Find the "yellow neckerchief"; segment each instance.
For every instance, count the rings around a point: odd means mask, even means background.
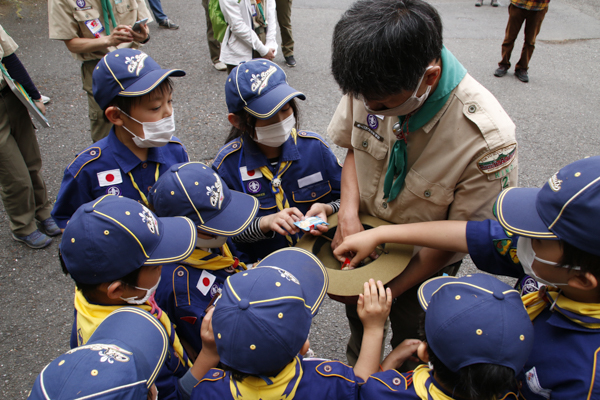
[[[84,345],[103,320],[113,311],[124,306],[120,305],[110,306],[92,304],[87,301],[80,290],[76,290],[75,294],[74,305],[77,312],[76,323],[77,321],[77,338],[79,346]],[[182,363],[191,367],[192,363],[188,359],[184,352],[183,348],[171,322],[166,313],[159,311],[157,313],[153,313],[159,320],[166,330],[174,349]],[[153,311],[151,306],[147,304],[134,306],[152,313]]]
[[[447,395],[431,381],[431,369],[426,365],[420,365],[413,371],[412,382],[416,393],[420,399],[425,400],[431,399],[434,400],[453,400],[453,398]]]
[[[279,165],[279,169],[275,178],[269,166],[267,165],[260,167],[260,171],[266,179],[270,180],[271,184],[271,189],[275,197],[277,208],[280,211],[290,207],[287,199],[281,185],[281,177],[291,165],[293,161],[280,161]],[[294,245],[292,237],[289,235],[285,236],[289,246],[293,246]],[[295,144],[297,140],[296,129],[292,129],[291,134]]]
[[[149,203],[146,196],[140,189],[136,183],[131,172],[127,172],[131,180],[134,187],[139,193],[142,200],[147,207],[149,207]],[[156,163],[155,179],[155,183],[158,179],[159,177],[159,163]]]
[[[230,377],[230,389],[234,400],[257,400],[261,399],[284,400],[292,400],[303,375],[302,365],[297,355],[293,361],[289,364],[275,377],[269,377],[272,383],[268,384],[263,378],[256,376],[251,376],[247,377],[240,382]]]
[[[583,303],[572,300],[564,296],[560,296],[561,292],[554,288],[549,288],[545,286],[537,292],[530,293],[522,297],[522,300],[532,321],[545,309],[547,305],[550,305],[550,311],[557,311],[568,319],[581,326],[591,329],[600,329],[600,303]]]
[[[184,263],[196,268],[208,270],[219,270],[230,267],[236,268],[240,265],[244,270],[247,269],[244,263],[240,263],[238,259],[233,257],[231,252],[226,244],[221,247],[221,255],[215,254],[196,248],[188,258],[182,261]]]

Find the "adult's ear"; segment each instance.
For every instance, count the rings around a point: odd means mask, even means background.
[[[574,288],[581,290],[587,290],[587,291],[595,289],[598,287],[598,279],[594,275],[589,272],[581,273],[576,274],[570,278],[567,282],[568,285]]]
[[[114,125],[118,126],[122,126],[124,122],[123,121],[122,116],[123,116],[120,110],[115,106],[110,106],[105,110],[105,114],[109,121]]]
[[[439,79],[441,76],[442,68],[438,65],[434,65],[429,69],[425,72],[425,76],[424,77],[423,82],[428,86],[434,85]]]
[[[232,125],[237,128],[237,129],[242,130],[242,126],[240,117],[238,115],[231,113],[229,113],[228,116],[228,120],[230,123]]]
[[[417,355],[422,362],[427,363],[429,362],[429,356],[427,350],[428,347],[427,342],[424,341],[418,346],[417,351]]]

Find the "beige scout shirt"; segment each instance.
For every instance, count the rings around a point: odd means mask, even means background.
[[[446,104],[432,119],[419,130],[409,133],[407,150],[408,158],[405,185],[396,199],[388,203],[383,198],[384,179],[388,164],[389,152],[396,139],[391,127],[399,120],[391,117],[377,118],[378,128],[368,131],[367,113],[361,100],[348,96],[342,98],[328,128],[329,137],[339,146],[353,149],[354,153],[360,196],[360,211],[393,223],[410,223],[437,220],[481,220],[493,217],[492,206],[502,188],[517,185],[517,165],[515,125],[494,96],[473,78],[468,73],[451,94]]]
[[[14,40],[9,36],[0,24],[0,59],[1,59],[12,54],[17,50],[18,46]],[[2,73],[0,73],[0,90],[7,86],[4,77]]]
[[[89,29],[85,22],[99,19],[102,26],[106,26],[103,16],[101,0],[48,0],[49,39],[66,40],[77,38],[94,38],[94,34]],[[113,11],[117,25],[128,25],[133,26],[135,22],[145,18],[149,18],[148,22],[153,20],[144,0],[111,0]],[[117,47],[109,47],[108,49],[91,53],[72,54],[74,58],[80,61],[96,60],[100,59],[110,51],[114,51]],[[138,48],[139,44],[135,42],[121,44],[119,48],[131,47]],[[106,29],[99,34],[106,37]],[[113,28],[111,24],[111,33]]]

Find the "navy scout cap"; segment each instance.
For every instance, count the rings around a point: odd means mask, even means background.
[[[418,299],[425,312],[425,331],[428,345],[445,366],[457,373],[461,368],[474,364],[485,363],[501,365],[511,368],[516,374],[523,368],[532,348],[534,336],[533,327],[519,292],[492,276],[484,274],[474,274],[458,278],[450,276],[432,278],[421,285],[418,291]]]
[[[37,378],[29,397],[33,400],[44,399],[69,400],[79,398],[106,398],[128,400],[146,399],[148,391],[153,384],[168,354],[169,339],[165,330],[159,321],[149,313],[137,307],[121,307],[113,312],[101,323],[85,345],[70,350],[58,357],[44,368]]]
[[[173,165],[161,176],[149,192],[149,201],[157,214],[164,217],[185,216],[191,219],[200,230],[219,236],[234,236],[239,234],[247,228],[255,217],[259,207],[259,201],[252,196],[229,189],[214,170],[201,162],[190,162]]]
[[[277,64],[265,59],[253,59],[253,60],[242,63],[232,70],[227,79],[225,87],[226,101],[230,113],[235,113],[244,110],[259,119],[267,119],[273,116],[286,104],[293,98],[297,97],[303,100],[306,98],[304,94],[289,86],[285,72]]]
[[[116,96],[135,97],[144,95],[152,91],[163,81],[170,76],[180,77],[185,75],[185,71],[178,69],[163,69],[150,57],[142,51],[129,48],[124,48],[110,52],[99,61],[93,73],[93,95],[100,108],[104,110]]]
[[[325,268],[315,256],[304,250],[296,248],[286,248],[277,251],[264,258],[256,268],[235,274],[227,278],[213,315],[212,323],[218,352],[222,363],[243,373],[261,375],[277,371],[290,363],[299,352],[307,339],[313,318],[317,313],[328,288],[328,277]]]
[[[145,206],[131,199],[110,195],[106,195],[91,202],[82,205],[71,218],[63,234],[59,248],[66,267],[72,278],[77,282],[85,284],[96,284],[113,281],[122,278],[144,265],[157,265],[184,260],[194,251],[197,234],[196,229],[192,221],[185,217],[167,218],[158,218]]]
[[[523,236],[542,239],[561,239],[582,250],[600,256],[599,236],[600,238],[600,156],[595,156],[576,161],[564,167],[550,178],[541,189],[537,188],[509,188],[499,194],[495,207],[495,212],[498,220],[505,229],[512,233]]]

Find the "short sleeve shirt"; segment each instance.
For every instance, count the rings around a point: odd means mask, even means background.
[[[9,36],[0,24],[0,60],[6,56],[8,56],[14,53],[18,47],[15,41]],[[0,74],[0,89],[2,89],[7,85],[2,74]]]

